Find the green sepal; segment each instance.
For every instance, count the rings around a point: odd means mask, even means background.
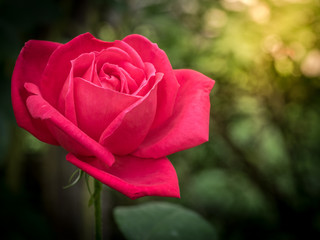
[[[82,177],[84,173],[81,169],[78,169],[74,171],[70,177],[68,182],[70,183],[68,185],[63,187],[63,189],[65,189],[69,188],[73,186],[77,183],[78,183],[81,178]],[[72,181],[76,174],[78,174],[78,176],[74,179],[76,180]]]

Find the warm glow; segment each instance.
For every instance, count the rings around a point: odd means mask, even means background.
[[[250,8],[249,12],[250,14],[250,15],[255,22],[262,24],[268,22],[270,17],[270,8],[265,4],[260,3]]]
[[[313,49],[315,50],[310,51],[307,56],[304,60],[301,65],[301,70],[303,74],[309,77],[316,77],[320,76],[320,51],[317,49]]]

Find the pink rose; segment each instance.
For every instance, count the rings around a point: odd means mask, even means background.
[[[100,41],[88,33],[77,37],[65,44],[32,40],[26,43],[17,60],[12,79],[12,100],[14,112],[18,125],[31,133],[40,140],[49,144],[60,145],[70,152],[66,157],[70,162],[100,181],[133,199],[148,195],[179,197],[179,187],[175,169],[166,156],[173,153],[196,146],[208,140],[209,111],[210,109],[209,94],[215,82],[198,72],[191,70],[173,70],[164,51],[141,35],[130,35],[120,41],[110,42]]]

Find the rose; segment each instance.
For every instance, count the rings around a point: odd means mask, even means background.
[[[191,70],[173,70],[164,51],[141,35],[130,35],[120,41],[106,42],[96,39],[91,34],[87,33],[77,37],[65,44],[32,40],[27,42],[18,57],[12,77],[12,100],[14,112],[18,125],[31,133],[40,140],[49,144],[60,145],[70,152],[66,157],[69,161],[103,183],[123,193],[132,199],[148,195],[179,197],[179,186],[175,170],[166,156],[175,152],[196,146],[208,140],[209,112],[210,108],[209,93],[215,82],[198,72]]]

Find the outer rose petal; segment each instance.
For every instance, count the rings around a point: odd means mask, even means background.
[[[130,156],[116,157],[116,161],[114,165],[109,168],[101,166],[97,160],[93,158],[84,158],[79,159],[72,154],[68,154],[66,158],[70,162],[103,183],[133,199],[145,196],[181,197],[180,196],[178,181],[175,170],[171,163],[167,158],[151,159],[141,159],[136,157]]]
[[[157,158],[161,157],[196,146],[208,140],[209,126],[209,119],[210,105],[209,94],[214,84],[213,80],[198,72],[191,70],[173,70],[181,86],[178,93],[175,106],[172,117],[168,120],[166,125],[162,128],[156,129],[150,132],[138,149],[132,154],[139,157],[152,158]]]
[[[105,165],[111,166],[114,161],[114,157],[109,151],[87,135],[55,109],[45,100],[37,92],[36,86],[30,83],[26,84],[26,88],[34,95],[29,96],[26,103],[29,111],[32,117],[41,119],[43,123],[45,122],[55,136],[60,145],[69,151],[75,154],[79,155],[94,156],[98,158]]]
[[[126,37],[122,40],[127,43],[135,49],[141,58],[145,62],[149,62],[153,64],[157,72],[160,72],[164,74],[164,78],[159,85],[158,90],[158,96],[159,96],[156,116],[152,128],[156,128],[162,124],[170,117],[173,112],[174,105],[177,93],[179,88],[179,84],[173,72],[172,67],[168,58],[164,51],[159,48],[156,44],[151,42],[146,38],[140,35],[134,34]]]
[[[143,141],[147,134],[153,122],[155,116],[157,103],[157,93],[158,85],[161,83],[163,75],[162,73],[157,73],[153,80],[155,81],[152,89],[142,98],[120,113],[107,128],[102,134],[99,142],[108,149],[114,154],[123,156],[128,154],[136,150]]]
[[[26,100],[29,95],[23,86],[27,82],[33,83],[39,87],[41,76],[47,64],[48,59],[51,55],[61,44],[52,42],[32,40],[26,43],[19,56],[16,62],[12,78],[11,88],[11,92],[13,108],[16,120],[19,126],[27,130],[40,140],[50,144],[57,144],[57,142],[49,131],[44,123],[39,120],[32,118],[27,109],[25,104]]]
[[[88,134],[89,136],[98,141],[102,133],[107,127],[123,110],[128,108],[129,106],[138,101],[142,97],[133,96],[114,91],[110,89],[106,89],[96,86],[89,82],[79,78],[73,79],[74,89],[74,103],[78,123],[78,127]]]

